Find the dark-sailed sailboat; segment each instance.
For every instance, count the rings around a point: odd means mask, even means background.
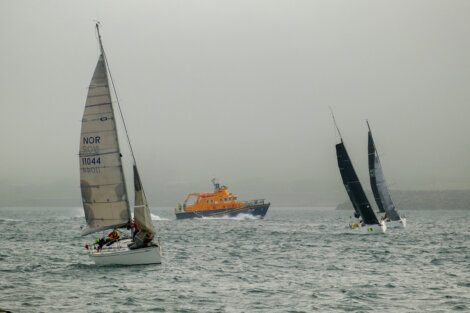
[[[111,265],[115,264],[128,265],[161,263],[161,253],[158,241],[154,239],[156,231],[153,225],[147,201],[137,168],[136,161],[129,138],[108,65],[97,22],[96,26],[100,48],[100,54],[89,88],[82,120],[79,157],[80,171],[80,183],[84,213],[87,226],[82,232],[82,236],[112,230],[106,238],[105,234],[93,244],[85,246],[91,259],[98,265]],[[119,141],[115,114],[110,89],[110,82],[114,90],[115,102],[118,106],[123,126],[126,131],[127,139],[133,163],[135,200],[134,205],[134,219],[132,219]],[[132,235],[126,234],[126,229],[132,229]]]
[[[370,182],[374,197],[380,213],[385,213],[384,219],[388,224],[390,226],[406,226],[406,219],[400,217],[392,200],[383,172],[379,157],[368,121],[366,120],[368,128],[368,159]]]
[[[339,170],[346,190],[355,211],[355,217],[362,219],[357,223],[353,223],[349,226],[353,229],[361,230],[365,233],[382,233],[386,231],[386,225],[381,221],[379,221],[372,208],[366,196],[346,149],[340,132],[333,115],[334,123],[340,138],[340,143],[336,144],[336,152]]]

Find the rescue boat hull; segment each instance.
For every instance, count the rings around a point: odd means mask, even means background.
[[[267,204],[251,205],[239,208],[227,208],[215,210],[197,211],[185,212],[187,211],[176,212],[176,218],[179,219],[201,218],[206,217],[220,217],[225,216],[234,217],[240,214],[247,214],[251,215],[255,217],[264,218],[270,205],[268,202]]]

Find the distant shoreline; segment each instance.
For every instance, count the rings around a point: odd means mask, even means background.
[[[404,191],[396,190],[391,192],[392,198],[398,210],[470,210],[470,190],[455,190],[433,191]],[[354,210],[351,204],[348,200],[336,206],[336,210]],[[376,205],[372,194],[370,191],[366,193],[370,203],[375,209]]]
[[[421,190],[417,191],[391,190],[392,197],[398,209],[411,210],[437,210],[441,209],[458,210],[466,210],[470,209],[470,190]],[[333,200],[325,200],[314,196],[310,199],[305,199],[306,195],[302,195],[302,197],[295,193],[286,192],[281,194],[274,193],[266,196],[272,207],[297,208],[330,208],[338,210],[353,210],[345,191],[342,195],[343,200],[339,204]],[[33,208],[37,207],[48,208],[59,208],[63,207],[76,208],[83,208],[79,198],[35,198],[33,197],[18,199],[10,193],[9,197],[0,198],[0,208],[10,208],[14,207]],[[178,201],[172,202],[168,200],[157,199],[151,201],[152,207],[165,207],[174,208]],[[367,190],[366,194],[373,207],[377,207],[371,192]]]

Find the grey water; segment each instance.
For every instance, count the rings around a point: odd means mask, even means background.
[[[0,308],[14,312],[311,312],[429,312],[470,311],[470,211],[405,211],[408,222],[407,229],[390,229],[384,235],[360,235],[349,232],[345,227],[349,221],[349,212],[323,208],[290,208],[272,207],[263,221],[246,217],[230,219],[175,220],[170,208],[152,208],[163,249],[163,261],[161,265],[101,267],[94,266],[85,253],[84,244],[93,237],[80,238],[80,226],[85,224],[81,208],[0,208]]]

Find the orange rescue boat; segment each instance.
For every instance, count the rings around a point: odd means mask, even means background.
[[[242,214],[249,214],[263,219],[271,203],[265,203],[264,199],[260,199],[248,201],[239,201],[237,196],[229,191],[226,186],[221,186],[214,178],[212,181],[214,185],[214,192],[210,193],[189,193],[183,204],[179,204],[175,211],[176,219],[197,218],[207,217],[228,216],[233,217]]]

